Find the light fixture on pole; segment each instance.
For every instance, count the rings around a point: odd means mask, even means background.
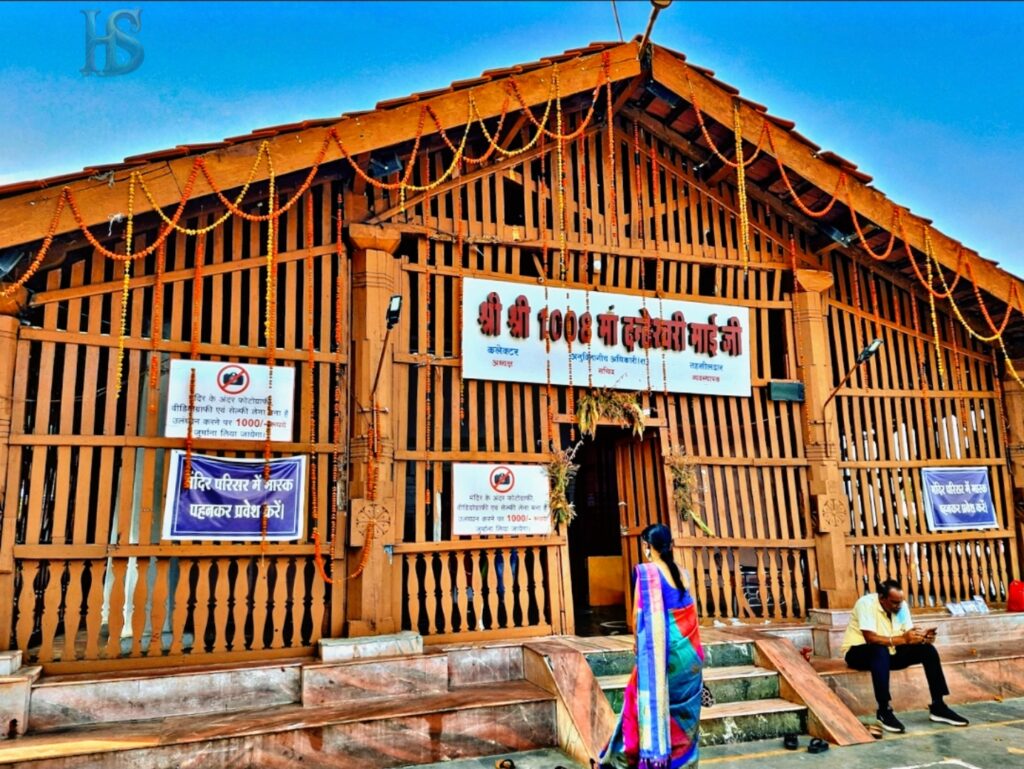
[[[393,295],[390,299],[386,311],[386,333],[383,341],[370,396],[371,404],[375,402],[375,396],[390,335],[392,329],[399,321],[402,303],[402,295]]]
[[[853,365],[840,382],[833,390],[826,399],[822,405],[822,413],[828,404],[842,387],[844,387],[859,366],[866,362],[877,353],[883,343],[882,339],[876,338],[858,353],[857,357]]]

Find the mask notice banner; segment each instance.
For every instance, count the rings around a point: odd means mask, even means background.
[[[552,528],[549,501],[549,482],[546,468],[540,465],[473,464],[453,464],[453,519],[452,534],[456,536],[489,535],[550,535]]]
[[[270,480],[263,481],[264,459],[233,459],[193,454],[191,459],[190,488],[184,490],[182,483],[186,455],[184,451],[172,449],[164,513],[163,540],[261,541],[262,506],[267,505],[267,541],[291,541],[303,538],[304,502],[307,456],[299,456],[274,459],[270,461]]]

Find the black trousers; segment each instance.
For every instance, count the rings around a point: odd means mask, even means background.
[[[894,654],[890,654],[889,647],[876,644],[865,644],[852,647],[846,652],[845,661],[853,669],[871,672],[875,697],[880,709],[888,708],[891,699],[889,685],[890,671],[904,669],[912,665],[921,664],[924,669],[933,703],[938,703],[949,693],[938,653],[934,646],[930,644],[905,645],[897,647]]]

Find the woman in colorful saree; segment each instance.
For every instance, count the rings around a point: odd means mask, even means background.
[[[637,661],[624,694],[623,709],[613,734],[598,762],[599,767],[613,769],[677,769],[697,766],[697,746],[702,695],[702,669],[704,653],[700,642],[695,602],[682,583],[679,570],[672,558],[672,543],[670,530],[661,524],[647,527],[641,535],[644,557],[648,562],[636,566],[635,574],[634,609]]]

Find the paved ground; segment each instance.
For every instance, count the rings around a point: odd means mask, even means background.
[[[957,706],[956,710],[971,720],[970,726],[958,728],[930,722],[926,711],[898,713],[908,730],[904,735],[886,735],[876,743],[831,750],[823,754],[806,753],[807,737],[801,737],[800,751],[788,751],[782,748],[780,740],[712,747],[701,751],[700,769],[783,769],[816,767],[820,769],[926,769],[1024,769],[1024,698],[1006,701]]]
[[[881,740],[872,744],[832,749],[822,754],[807,754],[806,747],[809,737],[800,736],[800,751],[786,751],[778,740],[706,748],[701,751],[700,769],[1024,769],[1024,699],[959,706],[955,708],[972,721],[971,726],[958,728],[930,722],[926,711],[902,713],[898,714],[909,730],[905,735],[887,735]],[[557,751],[547,750],[514,755],[516,769],[578,769],[577,765]],[[485,759],[444,762],[419,769],[492,769],[498,756]]]

